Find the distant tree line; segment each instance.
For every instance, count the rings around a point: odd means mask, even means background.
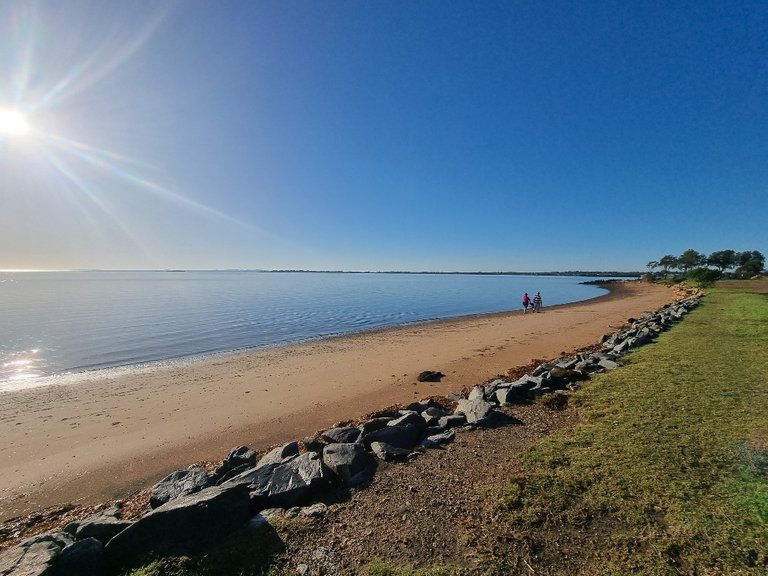
[[[653,277],[655,271],[660,270],[663,276],[667,277],[671,275],[700,282],[711,282],[721,278],[751,278],[764,272],[765,257],[760,251],[751,251],[737,252],[733,250],[721,250],[712,253],[708,256],[693,249],[688,249],[679,256],[665,255],[658,260],[648,262],[646,266]]]

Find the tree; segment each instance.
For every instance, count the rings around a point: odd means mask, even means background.
[[[738,264],[738,267],[735,272],[738,278],[749,278],[759,274],[763,271],[765,263],[765,256],[758,251],[746,251],[737,253],[735,257]]]
[[[678,258],[672,255],[665,255],[658,261],[658,265],[662,267],[666,276],[670,268],[675,269],[679,266]]]
[[[706,260],[706,256],[693,249],[687,249],[678,259],[678,265],[684,272],[705,264]]]
[[[721,273],[728,269],[735,267],[737,265],[736,254],[733,250],[728,249],[714,252],[709,255],[707,259],[707,264],[716,267]]]

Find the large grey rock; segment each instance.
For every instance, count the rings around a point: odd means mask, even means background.
[[[359,427],[361,434],[361,438],[374,431],[386,427],[388,423],[392,418],[390,417],[376,417],[378,418],[373,418],[361,424]]]
[[[269,465],[258,467],[236,477],[222,485],[245,485],[249,491],[253,505],[259,509],[277,507],[287,508],[301,505],[321,488],[329,486],[333,478],[333,474],[324,463],[319,454],[312,452],[307,452],[277,465]]]
[[[257,462],[256,467],[259,468],[264,466],[280,464],[299,455],[299,445],[297,441],[294,441],[272,450],[266,454]]]
[[[103,573],[104,567],[104,547],[102,542],[94,538],[85,538],[74,543],[64,548],[55,563],[55,574],[58,576],[95,576]]]
[[[63,533],[49,533],[34,537],[0,553],[0,576],[51,576],[55,574],[54,567],[56,561],[65,547],[70,545],[74,542],[70,534]]]
[[[421,428],[423,428],[427,425],[421,415],[416,412],[408,412],[397,418],[396,418],[387,423],[387,426],[392,427],[401,427],[411,425]]]
[[[193,467],[183,470],[178,470],[170,474],[153,486],[150,495],[149,504],[150,508],[156,508],[176,498],[197,492],[210,485],[210,480],[206,471],[198,467]]]
[[[361,443],[334,443],[326,446],[323,452],[323,460],[326,465],[338,478],[345,487],[353,487],[368,481],[373,477],[376,469],[376,461]]]
[[[606,370],[612,370],[617,368],[618,367],[617,363],[612,360],[605,358],[599,359],[598,366]]]
[[[375,441],[371,443],[371,450],[374,455],[380,459],[387,462],[396,461],[402,461],[407,459],[411,452],[411,450],[393,446],[385,442]]]
[[[493,405],[479,398],[474,399],[463,399],[458,402],[455,413],[461,413],[465,415],[468,424],[476,423],[487,417],[491,412],[493,408]]]
[[[470,392],[468,396],[468,400],[474,400],[478,399],[482,400],[485,399],[485,386],[475,386]]]
[[[223,461],[220,470],[227,471],[240,467],[244,465],[253,466],[256,464],[256,453],[247,446],[238,446],[233,448],[232,448],[227,456]]]
[[[433,426],[438,424],[440,419],[441,418],[449,415],[449,413],[440,408],[436,407],[429,407],[421,412],[421,417],[424,421],[427,426]]]
[[[441,445],[452,441],[455,436],[455,432],[452,430],[447,430],[437,434],[431,435],[425,438],[420,442],[420,446],[427,448],[435,448]]]
[[[352,443],[357,441],[360,436],[360,429],[356,427],[337,427],[326,431],[321,434],[321,438],[330,443]]]
[[[75,540],[95,539],[104,544],[117,534],[132,524],[132,521],[120,520],[115,516],[101,513],[103,514],[97,514],[77,523],[73,531]]]
[[[458,426],[462,426],[467,423],[466,418],[464,414],[454,414],[439,418],[438,425],[443,428],[452,428]]]
[[[366,446],[370,447],[373,442],[382,442],[399,448],[411,450],[419,441],[421,435],[419,427],[411,425],[405,426],[388,426],[372,432],[364,436],[361,440]]]
[[[497,401],[500,405],[511,404],[524,401],[527,397],[527,390],[533,387],[533,385],[529,386],[525,385],[515,384],[507,388],[500,388],[496,391],[495,396]]]
[[[139,560],[148,553],[169,554],[186,554],[200,547],[214,543],[220,538],[247,524],[250,515],[248,491],[242,486],[226,484],[221,486],[211,487],[190,495],[179,497],[155,509],[118,534],[107,543],[104,550],[108,565],[114,568]]]

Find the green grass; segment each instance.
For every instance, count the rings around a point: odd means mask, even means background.
[[[768,567],[768,296],[718,289],[709,292],[701,306],[658,341],[625,357],[625,367],[594,379],[571,399],[583,421],[576,429],[548,440],[523,454],[524,471],[495,496],[493,527],[480,541],[486,567],[491,574],[531,568],[541,574],[765,574]]]

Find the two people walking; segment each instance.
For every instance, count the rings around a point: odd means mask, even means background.
[[[538,291],[532,300],[530,299],[527,292],[522,296],[522,303],[524,310],[524,314],[527,313],[528,309],[531,308],[532,312],[541,312],[542,300],[540,293]]]

